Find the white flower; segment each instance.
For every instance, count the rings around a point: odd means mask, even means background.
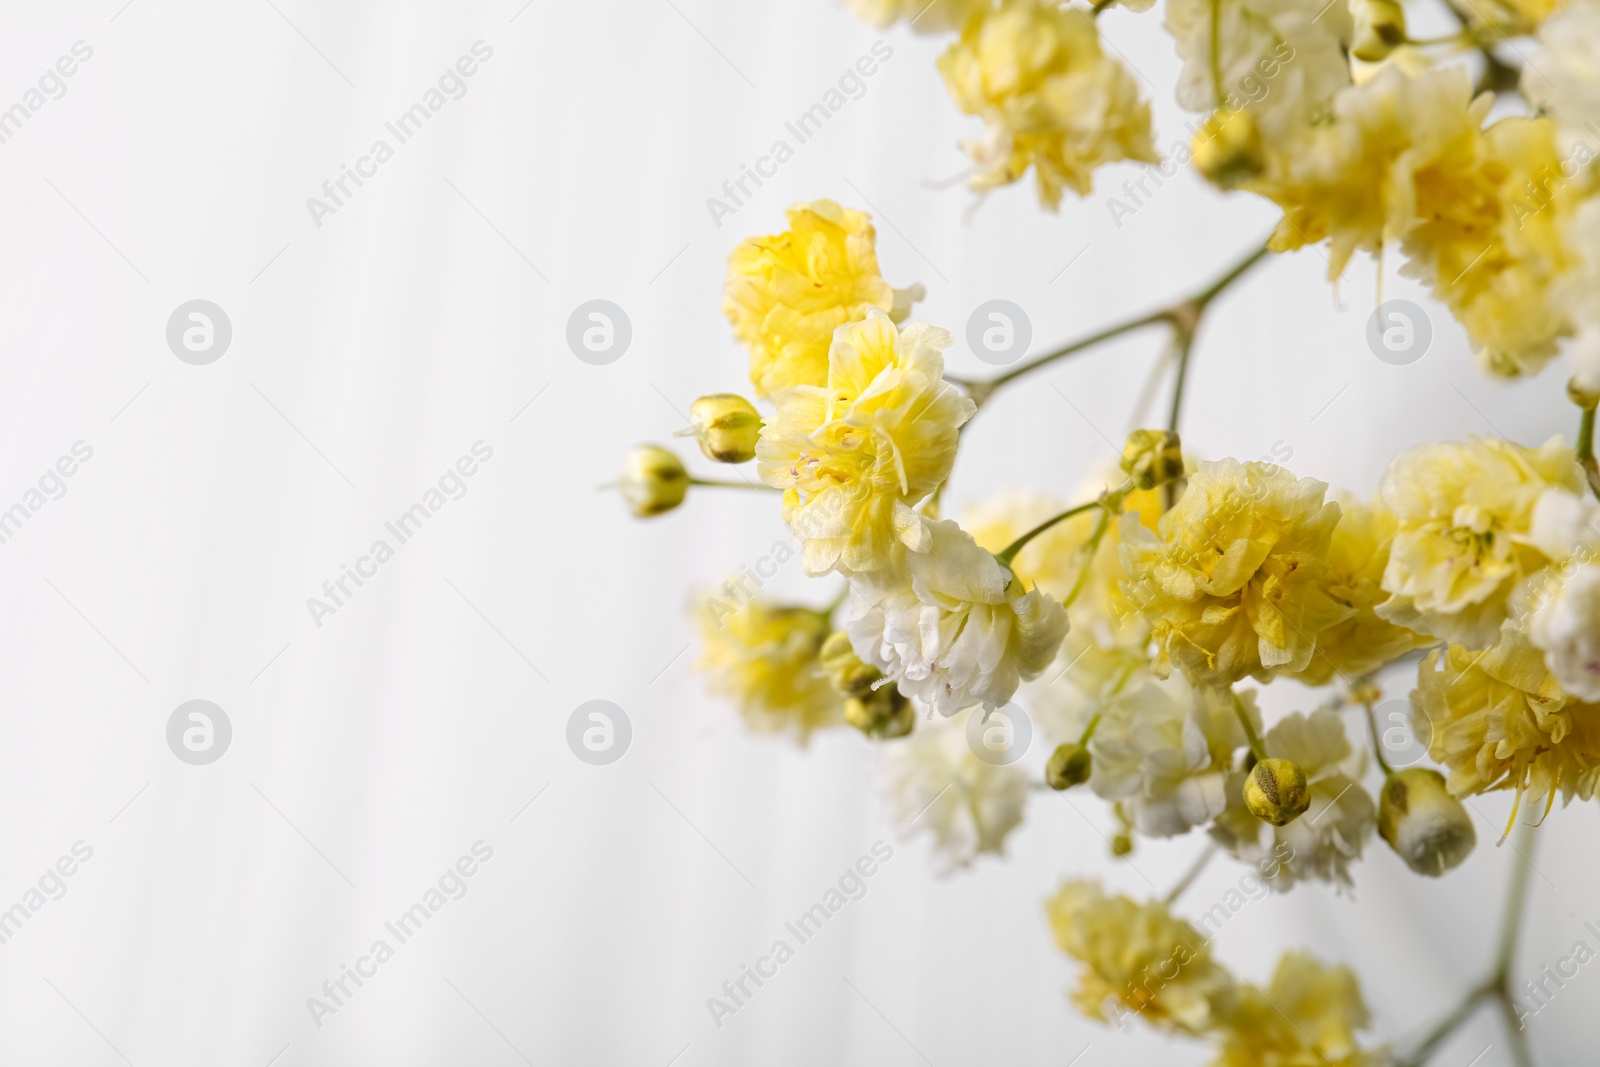
[[[1577,325],[1577,336],[1567,342],[1566,354],[1567,362],[1578,387],[1591,392],[1600,393],[1600,197],[1592,196],[1579,204],[1565,230],[1564,236],[1577,264],[1553,285],[1553,298]],[[1597,165],[1590,161],[1588,169],[1593,172]],[[1597,102],[1594,114],[1600,114],[1600,102]]]
[[[1346,889],[1353,885],[1349,871],[1376,827],[1376,806],[1359,781],[1365,769],[1365,749],[1351,750],[1342,719],[1335,711],[1320,709],[1309,714],[1295,713],[1278,722],[1263,741],[1268,757],[1291,760],[1302,768],[1311,787],[1310,809],[1285,827],[1272,827],[1251,815],[1242,800],[1243,773],[1232,775],[1228,784],[1228,807],[1212,827],[1212,835],[1229,853],[1246,862],[1277,861],[1278,872],[1267,880],[1273,889],[1285,892],[1298,881],[1314,878]]]
[[[1550,114],[1565,134],[1575,141],[1581,136],[1582,127],[1600,113],[1600,2],[1579,2],[1570,4],[1550,16],[1540,27],[1541,52],[1523,70],[1522,89],[1531,103]]]
[[[1533,644],[1544,652],[1546,666],[1568,693],[1590,703],[1600,702],[1600,564],[1586,563],[1575,567],[1556,590],[1532,615],[1529,624],[1529,636]]]
[[[1211,821],[1225,810],[1227,773],[1234,751],[1246,742],[1226,691],[1208,691],[1203,699],[1178,674],[1164,681],[1146,673],[1104,706],[1103,716],[1089,744],[1094,761],[1090,786],[1103,799],[1120,802],[1138,832],[1151,836],[1176,836]]]
[[[1060,604],[1038,589],[1029,590],[952,520],[927,523],[927,552],[895,551],[892,562],[870,573],[850,575],[852,610],[845,627],[857,654],[895,682],[903,695],[917,699],[946,716],[979,703],[992,710],[1010,700],[1022,680],[1036,677],[1052,661],[1068,630],[1067,614]]]
[[[1021,821],[1029,790],[1029,776],[1016,765],[992,765],[976,757],[967,743],[967,715],[979,713],[974,711],[951,718],[920,722],[908,737],[879,745],[879,784],[887,818],[902,838],[923,830],[933,834],[934,866],[941,874],[969,865],[980,852],[1002,853],[1006,837]]]

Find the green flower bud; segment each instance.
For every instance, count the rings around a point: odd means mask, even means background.
[[[1257,763],[1247,775],[1243,789],[1243,798],[1248,809],[1256,818],[1275,826],[1283,826],[1295,820],[1309,808],[1311,799],[1309,786],[1303,770],[1293,762],[1284,759],[1268,758]]]
[[[1258,176],[1264,171],[1266,162],[1261,132],[1253,115],[1247,110],[1220,109],[1209,116],[1193,139],[1191,148],[1194,165],[1208,181],[1222,189],[1232,189]]]
[[[1398,0],[1351,0],[1351,8],[1354,19],[1354,29],[1351,48],[1351,55],[1366,62],[1380,62],[1405,40],[1407,33],[1405,12]]]
[[[1475,848],[1476,836],[1470,816],[1459,800],[1449,794],[1443,775],[1429,768],[1411,768],[1397,772],[1388,778],[1380,793],[1378,823],[1380,835],[1413,871],[1426,876],[1437,877],[1459,865]]]
[[[628,453],[620,479],[617,484],[632,513],[639,518],[654,516],[673,509],[683,502],[688,489],[689,476],[681,461],[670,451],[655,445],[638,445]]]
[[[1139,489],[1152,489],[1183,477],[1184,465],[1180,439],[1177,434],[1163,430],[1135,430],[1127,439],[1120,465]]]
[[[1570,400],[1580,408],[1584,410],[1593,409],[1600,405],[1600,395],[1580,383],[1578,378],[1574,377],[1568,381],[1567,392]]]
[[[725,463],[743,463],[753,458],[762,422],[758,412],[748,400],[736,394],[721,393],[700,397],[690,407],[691,433],[696,437],[704,455],[713,461]]]
[[[910,701],[899,693],[895,686],[887,684],[846,701],[845,717],[848,724],[858,729],[874,740],[885,740],[903,737],[912,731],[915,721],[915,711]]]
[[[1111,851],[1114,856],[1120,858],[1130,855],[1134,850],[1134,841],[1132,835],[1126,832],[1119,832],[1113,836],[1111,843]]]
[[[855,653],[847,634],[841,631],[834,631],[828,635],[819,652],[820,662],[834,689],[844,696],[861,698],[871,693],[874,684],[884,676],[878,669],[863,662]]]
[[[1092,757],[1087,747],[1074,743],[1063,743],[1057,747],[1048,762],[1045,772],[1045,781],[1052,789],[1063,790],[1085,783],[1090,778],[1092,767]]]

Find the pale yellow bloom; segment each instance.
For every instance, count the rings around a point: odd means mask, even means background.
[[[1431,645],[1435,640],[1380,618],[1373,609],[1389,597],[1381,583],[1389,561],[1390,547],[1397,525],[1394,515],[1380,500],[1368,504],[1345,494],[1338,499],[1342,514],[1331,540],[1326,588],[1332,597],[1355,612],[1318,636],[1316,652],[1307,668],[1295,677],[1313,687],[1328,684],[1336,676],[1351,683],[1411,650]]]
[[[746,240],[731,253],[722,306],[739,340],[750,348],[750,378],[763,400],[785,387],[802,384],[820,386],[827,380],[829,350],[836,327],[863,317],[874,308],[900,322],[909,314],[911,303],[923,296],[921,285],[902,290],[891,288],[880,274],[875,247],[875,232],[867,213],[845,209],[831,200],[817,200],[788,208],[789,230],[779,234]]]
[[[1304,671],[1312,660],[1318,634],[1353,614],[1352,609],[1335,601],[1324,587],[1330,542],[1340,514],[1338,505],[1324,500],[1326,483],[1300,478],[1273,464],[1228,460],[1201,463],[1174,508],[1161,517],[1158,536],[1145,529],[1136,516],[1123,516],[1121,560],[1127,576],[1126,593],[1152,627],[1159,654],[1157,669],[1163,674],[1175,661],[1194,684],[1226,686],[1249,674],[1263,680],[1276,673]]]
[[[1118,160],[1158,161],[1151,139],[1149,105],[1140,100],[1134,76],[1119,62],[1104,53],[1093,21],[1081,7],[1059,7],[1044,0],[1005,0],[968,21],[959,38],[938,62],[950,95],[964,112],[983,118],[989,127],[984,139],[964,145],[976,164],[970,185],[981,192],[1018,181],[1033,167],[1041,202],[1054,210],[1068,186],[1081,196],[1090,193],[1094,168]]]
[[[1232,1011],[1234,988],[1229,972],[1211,959],[1207,941],[1190,923],[1171,914],[1161,901],[1139,903],[1125,896],[1108,894],[1095,882],[1069,881],[1046,904],[1057,946],[1084,965],[1079,987],[1072,995],[1073,1002],[1091,1019],[1119,1022],[1135,1015],[1152,1026],[1196,1035],[1207,1031]]]
[[[928,550],[926,520],[912,509],[946,478],[954,461],[960,428],[975,412],[975,404],[943,379],[943,349],[952,342],[948,333],[917,321],[899,331],[884,313],[874,310],[862,321],[842,325],[834,334],[826,386],[796,385],[776,395],[777,413],[764,425],[757,446],[758,474],[766,484],[784,490],[784,518],[803,542],[805,572],[817,576],[837,567],[849,572],[868,572],[886,564],[892,546],[900,543],[920,553]]]
[[[844,699],[833,689],[819,663],[819,651],[830,630],[826,614],[809,608],[752,601],[736,607],[712,591],[693,611],[702,646],[696,667],[708,674],[708,686],[714,693],[733,702],[751,730],[760,733],[786,733],[805,743],[813,730],[843,722]]]
[[[1514,789],[1552,805],[1558,791],[1566,798],[1592,799],[1600,778],[1600,705],[1585,703],[1566,693],[1547,668],[1542,654],[1519,628],[1507,624],[1499,643],[1484,653],[1454,645],[1432,653],[1421,663],[1415,699],[1418,737],[1430,739],[1429,755],[1447,769],[1449,790],[1460,796],[1496,789]]]
[[[989,8],[993,0],[846,0],[846,5],[862,20],[882,30],[903,21],[916,33],[929,34],[957,30],[973,15]]]
[[[1386,1049],[1362,1050],[1356,1032],[1370,1027],[1370,1018],[1354,974],[1346,967],[1326,967],[1306,953],[1295,951],[1281,957],[1266,993],[1245,982],[1239,989],[1236,1010],[1223,1022],[1221,1046],[1212,1067],[1380,1067],[1391,1062]]]
[[[1478,649],[1495,644],[1516,583],[1548,564],[1547,558],[1530,541],[1534,508],[1544,491],[1554,488],[1580,492],[1584,483],[1572,451],[1556,436],[1536,451],[1496,439],[1421,445],[1395,456],[1381,483],[1380,496],[1397,521],[1382,585],[1391,596],[1374,610],[1379,617],[1412,630]]]

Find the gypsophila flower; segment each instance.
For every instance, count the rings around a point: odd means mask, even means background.
[[[1356,1032],[1370,1027],[1370,1018],[1354,974],[1346,967],[1326,967],[1304,952],[1289,952],[1281,958],[1266,992],[1244,982],[1238,992],[1236,1008],[1221,1025],[1221,1048],[1211,1067],[1383,1067],[1392,1062],[1385,1048],[1362,1050]]]
[[[708,688],[733,703],[753,733],[785,733],[804,743],[814,730],[843,722],[844,700],[831,686],[819,662],[820,649],[830,630],[826,615],[813,609],[754,600],[733,608],[713,594],[705,597],[695,606],[694,615],[702,645],[697,667],[708,675]]]

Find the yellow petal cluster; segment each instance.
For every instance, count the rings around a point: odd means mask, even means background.
[[[826,614],[809,608],[752,600],[731,611],[717,595],[710,595],[693,612],[703,646],[696,667],[707,673],[710,690],[735,704],[751,731],[763,733],[788,733],[804,743],[814,730],[843,722],[844,700],[832,687],[819,662],[819,654],[830,628]]]
[[[1394,514],[1380,501],[1366,503],[1344,493],[1338,499],[1342,514],[1331,540],[1325,586],[1330,595],[1354,613],[1318,636],[1316,652],[1307,668],[1295,677],[1309,686],[1323,686],[1338,678],[1351,683],[1409,651],[1434,643],[1433,639],[1379,618],[1374,608],[1389,597],[1381,586],[1397,524]]]
[[[1151,138],[1149,105],[1139,99],[1137,81],[1124,65],[1104,53],[1093,20],[1079,7],[1059,7],[1044,0],[1004,0],[969,19],[959,38],[939,60],[939,67],[952,98],[965,113],[983,118],[989,128],[984,139],[964,145],[975,164],[970,187],[980,192],[1017,182],[1033,167],[1040,202],[1055,210],[1066,187],[1082,196],[1090,193],[1094,168],[1118,160],[1158,161]]]
[[[1247,983],[1239,989],[1236,1009],[1221,1026],[1221,1046],[1212,1067],[1374,1067],[1391,1062],[1385,1050],[1363,1051],[1355,1033],[1370,1026],[1370,1018],[1354,974],[1346,967],[1326,967],[1305,952],[1294,951],[1281,957],[1266,993]]]
[[[1207,941],[1190,923],[1173,915],[1162,901],[1137,902],[1126,896],[1108,894],[1094,881],[1069,881],[1047,903],[1047,912],[1058,947],[1084,965],[1079,988],[1071,995],[1075,1004],[1092,1019],[1120,1022],[1133,1015],[1153,1026],[1193,1034],[1203,1033],[1232,1011],[1233,981],[1227,971],[1211,959]]]
[[[1420,445],[1396,456],[1382,480],[1379,494],[1397,522],[1381,587],[1391,595],[1374,610],[1383,619],[1421,633],[1482,650],[1497,642],[1515,585],[1549,561],[1529,540],[1535,505],[1546,489],[1582,490],[1583,480],[1572,451],[1557,436],[1535,451],[1496,438]]]
[[[973,415],[976,405],[943,379],[943,349],[951,344],[950,334],[917,321],[899,331],[887,315],[874,309],[863,320],[842,326],[834,333],[825,385],[795,385],[776,394],[777,413],[764,425],[757,446],[758,474],[767,485],[784,490],[784,516],[803,543],[806,573],[818,576],[836,567],[866,573],[884,565],[897,542],[915,551],[927,551],[929,538],[924,519],[911,508],[941,484],[954,462],[960,426]]]
[[[1164,674],[1175,661],[1194,684],[1227,686],[1249,674],[1264,680],[1276,673],[1304,671],[1311,663],[1319,634],[1354,614],[1351,608],[1336,601],[1324,587],[1331,539],[1341,513],[1337,504],[1325,501],[1326,483],[1300,478],[1273,464],[1227,460],[1200,463],[1178,503],[1159,520],[1159,535],[1147,531],[1135,516],[1123,516],[1121,562],[1126,575],[1125,592],[1151,625],[1158,650],[1157,670]]]
[[[823,385],[827,378],[829,348],[836,327],[865,316],[869,310],[880,310],[899,323],[909,314],[911,303],[923,296],[920,285],[900,291],[889,286],[880,273],[875,248],[875,231],[868,215],[823,199],[795,205],[788,210],[789,229],[781,234],[747,239],[731,253],[722,304],[738,338],[750,349],[750,379],[763,400],[792,385]]]
[[[1514,789],[1550,804],[1558,791],[1565,799],[1593,797],[1600,779],[1600,705],[1585,703],[1566,693],[1547,669],[1543,656],[1514,625],[1506,625],[1499,643],[1484,653],[1455,645],[1430,653],[1419,668],[1418,688],[1414,694],[1417,736],[1429,740],[1429,755],[1448,770],[1448,788],[1457,795],[1470,795],[1493,789]]]

